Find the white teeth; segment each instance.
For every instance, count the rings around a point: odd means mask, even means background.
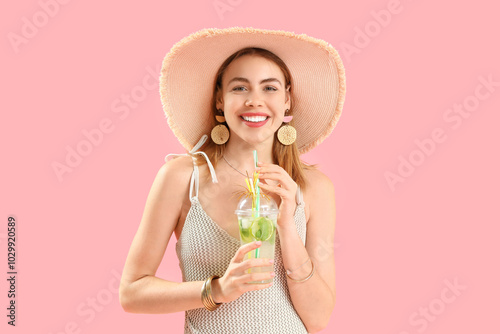
[[[247,121],[254,122],[260,122],[265,120],[268,118],[265,116],[253,116],[249,117],[245,116],[242,116],[243,119]]]

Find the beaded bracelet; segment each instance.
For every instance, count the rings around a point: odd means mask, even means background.
[[[292,281],[300,283],[300,282],[304,282],[310,279],[313,275],[315,271],[315,266],[311,259],[312,268],[311,273],[305,278],[301,280],[296,280],[292,278],[286,272],[286,276]]]
[[[204,306],[207,310],[212,311],[216,310],[222,303],[218,303],[214,302],[213,297],[212,299],[211,283],[213,279],[221,278],[219,276],[215,275],[210,277],[204,282],[202,289],[201,299]]]

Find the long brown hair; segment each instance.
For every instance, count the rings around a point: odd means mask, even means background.
[[[225,71],[231,62],[245,55],[252,55],[259,56],[272,61],[280,68],[284,75],[285,79],[285,87],[289,87],[291,101],[290,108],[288,115],[293,115],[294,106],[293,93],[293,82],[291,74],[285,63],[275,54],[265,49],[252,47],[248,47],[240,50],[234,53],[225,60],[220,67],[214,79],[214,88],[211,102],[213,118],[211,117],[212,122],[211,129],[216,125],[215,116],[218,114],[216,106],[216,100],[222,90],[222,78]],[[318,165],[310,165],[303,162],[300,158],[299,152],[296,143],[289,145],[284,145],[279,142],[276,131],[274,137],[272,153],[273,157],[273,163],[281,166],[302,189],[306,189],[306,182],[304,170],[316,169]],[[210,138],[204,146],[203,150],[207,155],[215,168],[220,160],[223,158],[226,144],[217,145]],[[197,159],[197,165],[203,165],[207,161],[203,158]],[[295,118],[289,124],[293,126]],[[207,172],[207,181],[211,175]]]

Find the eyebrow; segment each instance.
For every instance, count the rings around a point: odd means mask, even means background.
[[[228,85],[235,81],[239,81],[247,83],[250,83],[248,79],[243,77],[235,77],[229,81],[228,84]],[[259,83],[261,84],[269,82],[276,82],[280,84],[282,87],[281,81],[276,78],[266,78],[268,79],[264,79]]]

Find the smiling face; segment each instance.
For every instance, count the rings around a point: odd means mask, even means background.
[[[231,136],[236,136],[249,143],[273,142],[274,134],[282,124],[285,110],[290,108],[290,94],[289,89],[286,85],[284,75],[279,66],[272,61],[257,55],[244,55],[232,61],[226,69],[222,78],[222,86],[216,102],[216,108],[224,111],[224,116],[230,130]]]

